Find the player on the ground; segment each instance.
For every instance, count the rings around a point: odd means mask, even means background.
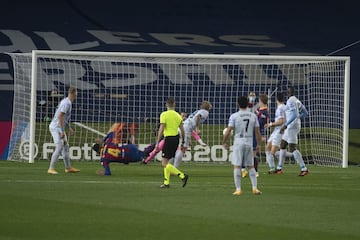
[[[98,139],[97,138],[96,143],[93,147],[93,150],[100,154],[100,161],[103,167],[104,167],[104,171],[98,171],[98,174],[107,176],[111,175],[110,163],[114,162],[127,164],[131,162],[138,162],[143,161],[144,157],[148,152],[152,151],[155,146],[150,147],[145,149],[144,151],[140,151],[135,144],[129,143],[125,137],[123,131],[127,129],[124,123],[119,123],[113,124],[108,133],[102,140]]]
[[[266,157],[266,162],[268,163],[269,169],[269,173],[271,174],[276,172],[275,168],[274,157],[276,152],[279,151],[282,137],[282,134],[280,134],[280,130],[282,126],[285,122],[286,117],[285,112],[284,96],[281,92],[276,95],[276,102],[277,106],[275,114],[275,121],[265,125],[266,128],[274,127],[274,129],[268,140],[265,151]]]
[[[182,160],[183,156],[185,152],[190,146],[191,137],[194,131],[198,130],[201,123],[203,123],[208,118],[209,112],[212,108],[211,102],[207,101],[202,101],[200,105],[200,109],[194,112],[188,116],[184,122],[184,125],[185,135],[180,135],[183,137],[184,145],[182,151],[177,151],[175,157],[174,161],[174,165],[179,166]]]
[[[253,144],[254,132],[256,137],[258,145],[257,144],[257,149],[259,149],[259,144],[261,141],[261,136],[259,128],[259,123],[256,115],[252,113],[247,110],[248,99],[244,96],[238,98],[238,105],[240,110],[230,116],[228,126],[226,131],[224,135],[222,144],[226,150],[230,148],[226,142],[228,138],[233,130],[234,128],[234,139],[233,152],[231,161],[234,167],[234,181],[236,189],[233,195],[242,195],[241,184],[241,180],[240,169],[243,163],[247,168],[248,166],[249,176],[251,181],[253,194],[258,195],[262,194],[257,187],[257,183],[256,172],[254,167],[253,148]]]
[[[164,188],[170,188],[170,178],[171,174],[176,175],[182,180],[183,184],[182,186],[185,187],[187,183],[188,179],[188,175],[183,173],[175,167],[170,163],[169,164],[169,159],[173,158],[178,147],[180,135],[179,137],[178,129],[180,128],[181,135],[184,136],[184,129],[182,119],[180,115],[175,110],[175,101],[173,97],[169,97],[166,102],[167,111],[162,112],[160,116],[160,125],[158,133],[157,140],[156,148],[159,148],[158,144],[163,136],[164,138],[164,146],[162,152],[162,164],[164,172],[164,183],[159,187]]]
[[[52,120],[49,126],[49,129],[53,138],[55,145],[55,150],[52,155],[49,168],[48,169],[48,174],[59,174],[55,169],[55,164],[58,160],[61,152],[61,156],[62,155],[65,167],[65,173],[75,173],[80,172],[80,170],[72,167],[70,163],[69,146],[67,136],[65,132],[65,126],[69,131],[71,136],[74,132],[70,125],[70,121],[72,106],[72,102],[74,102],[77,96],[77,89],[71,86],[68,91],[68,97],[64,98],[59,104]]]
[[[280,146],[279,161],[276,172],[281,175],[282,171],[282,166],[284,162],[285,158],[286,150],[287,145],[289,145],[289,150],[293,155],[294,158],[300,166],[301,170],[298,176],[304,176],[309,173],[301,154],[299,150],[296,148],[298,143],[298,135],[300,131],[301,127],[301,119],[307,116],[308,112],[304,105],[295,97],[295,91],[294,87],[289,87],[287,91],[289,98],[286,103],[286,121],[284,125],[280,128],[280,133],[283,134]]]

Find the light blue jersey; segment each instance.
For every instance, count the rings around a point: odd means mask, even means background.
[[[286,105],[286,121],[285,126],[286,124],[287,128],[300,129],[301,125],[301,118],[305,117],[308,113],[307,110],[300,100],[299,100],[294,96],[292,96],[287,100]]]

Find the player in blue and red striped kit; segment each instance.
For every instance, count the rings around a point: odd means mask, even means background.
[[[259,97],[259,106],[255,113],[257,117],[259,122],[260,132],[262,137],[262,141],[265,142],[266,140],[266,132],[265,125],[268,123],[269,119],[268,104],[267,106],[268,100],[268,96],[265,94],[260,94]],[[254,167],[258,177],[258,156],[256,152],[255,151],[257,143],[256,142],[256,138],[254,138]],[[258,153],[262,152],[260,148]],[[261,146],[261,144],[258,145]]]
[[[268,96],[265,94],[260,94],[259,97],[259,103],[256,103],[256,96],[255,92],[251,91],[250,90],[248,97],[248,105],[247,110],[253,113],[255,113],[258,119],[260,126],[260,130],[262,138],[262,141],[265,141],[266,135],[265,125],[268,121],[269,117],[268,106],[267,107],[268,100]],[[253,147],[254,163],[254,167],[256,171],[256,175],[258,178],[258,156],[260,153],[260,149],[258,153],[257,151],[256,153],[256,147],[257,143],[255,137],[253,140]],[[241,172],[243,178],[247,176],[247,171],[245,167],[246,166],[242,166]]]
[[[247,110],[253,113],[255,113],[258,119],[260,126],[260,132],[262,137],[262,141],[265,141],[266,135],[265,125],[269,120],[269,113],[267,104],[269,99],[267,95],[265,94],[260,94],[259,97],[259,103],[256,103],[256,95],[254,91],[250,91],[249,93],[248,100],[248,105]],[[257,153],[256,151],[256,147],[257,143],[255,138],[254,137],[253,143],[254,165],[254,167],[256,171],[256,176],[258,177],[259,176],[258,169],[258,162],[259,164],[258,155],[261,153],[260,148]],[[245,165],[241,166],[241,175],[243,178],[247,176],[247,172],[245,166],[243,166]]]
[[[133,124],[128,125],[121,123],[115,123],[111,128],[108,133],[102,141],[102,146],[100,150],[98,146],[92,149],[99,152],[101,157],[100,159],[101,163],[104,168],[104,171],[98,171],[98,174],[105,175],[111,175],[110,167],[110,163],[114,162],[127,164],[131,162],[138,162],[142,161],[147,154],[153,150],[154,146],[150,146],[143,151],[140,151],[136,145],[131,142],[135,139],[135,125]],[[131,140],[130,143],[127,139],[124,133],[125,131],[129,131]],[[96,144],[100,144],[99,142]]]

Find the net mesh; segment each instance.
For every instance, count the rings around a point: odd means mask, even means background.
[[[67,89],[71,86],[78,88],[78,97],[74,103],[71,119],[75,134],[69,138],[71,160],[95,160],[99,158],[91,149],[95,138],[103,136],[114,122],[121,122],[136,128],[135,141],[141,148],[155,141],[155,129],[161,112],[165,110],[165,99],[172,95],[176,100],[176,111],[190,113],[198,109],[202,100],[209,100],[213,106],[208,119],[201,127],[201,138],[208,144],[205,148],[193,141],[191,150],[186,154],[184,161],[219,162],[228,161],[229,152],[221,147],[223,129],[227,126],[229,115],[237,110],[237,98],[242,95],[248,96],[249,91],[253,91],[258,95],[263,93],[269,95],[269,104],[270,120],[273,121],[276,107],[275,97],[277,92],[283,92],[286,96],[286,89],[293,85],[297,90],[296,95],[308,109],[309,115],[302,123],[299,146],[305,161],[321,165],[340,166],[342,162],[344,112],[342,107],[344,103],[345,61],[341,60],[323,61],[308,61],[292,59],[248,58],[239,59],[231,56],[218,58],[188,57],[177,55],[163,57],[155,56],[99,56],[95,53],[87,55],[48,55],[39,54],[37,59],[36,120],[35,142],[36,146],[36,159],[49,159],[54,148],[48,126],[60,100],[67,96]],[[31,54],[13,54],[15,89],[13,123],[9,160],[27,159],[30,115],[31,83]]]

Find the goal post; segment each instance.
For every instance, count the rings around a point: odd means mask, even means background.
[[[306,162],[318,165],[348,167],[348,137],[349,117],[350,57],[306,56],[237,55],[106,52],[92,52],[35,50],[30,54],[12,53],[14,68],[15,93],[12,136],[9,156],[9,160],[26,160],[30,162],[40,159],[48,159],[53,149],[51,136],[48,126],[58,102],[67,95],[67,89],[71,86],[78,88],[78,96],[73,105],[71,120],[76,131],[74,136],[69,136],[69,140],[72,160],[97,160],[90,147],[95,138],[103,136],[114,122],[121,122],[136,129],[136,142],[141,148],[155,141],[154,130],[161,112],[165,110],[164,103],[167,97],[174,96],[177,102],[176,111],[190,113],[197,110],[202,100],[208,100],[214,105],[207,121],[202,124],[200,134],[207,146],[203,147],[193,141],[191,149],[185,156],[184,161],[213,162],[227,162],[231,152],[222,148],[221,143],[223,130],[231,113],[237,111],[236,98],[241,95],[247,96],[250,90],[258,94],[270,94],[270,119],[273,121],[276,107],[275,98],[277,91],[286,94],[287,87],[294,86],[296,90],[296,95],[309,110],[309,116],[302,123],[299,146]],[[24,141],[29,145],[24,147]]]

